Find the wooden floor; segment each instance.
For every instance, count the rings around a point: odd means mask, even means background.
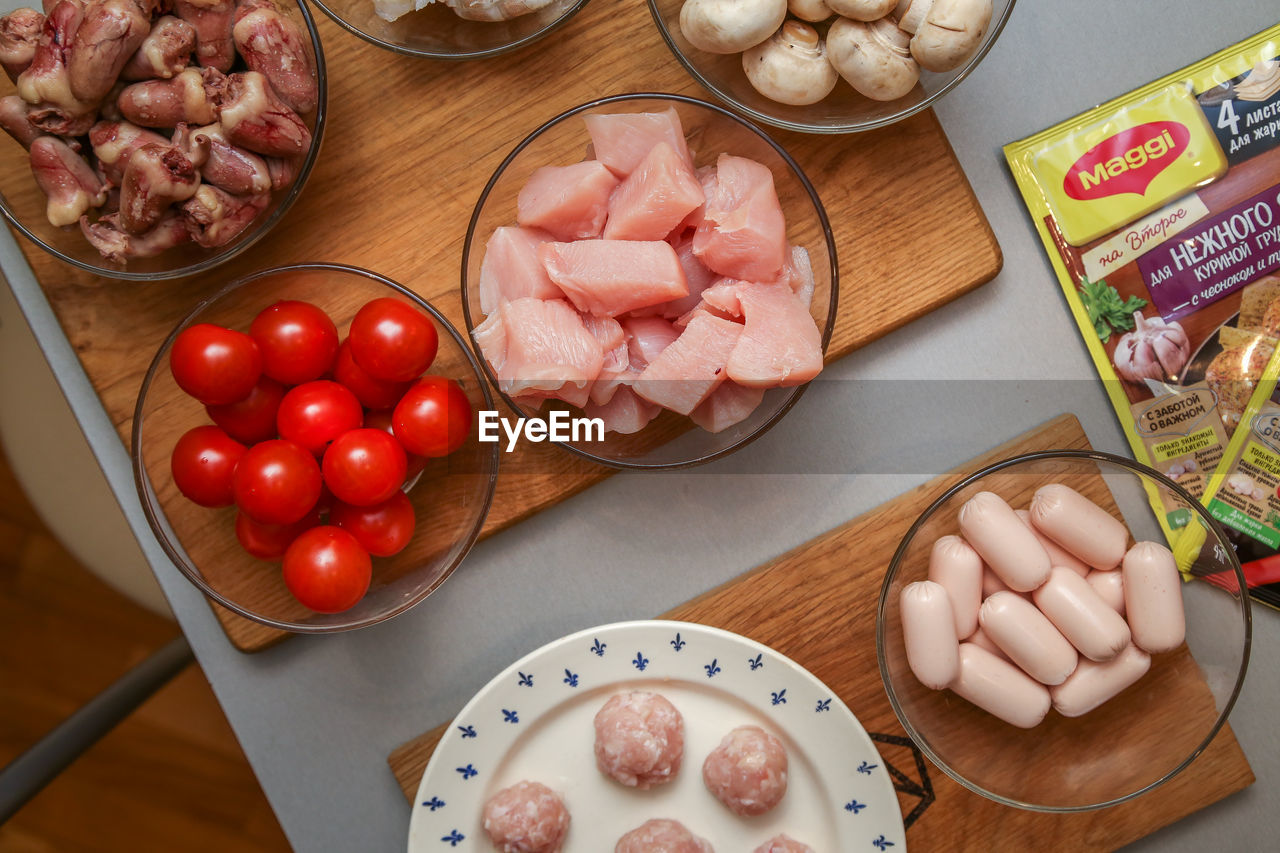
[[[114,851],[286,851],[290,848],[200,669],[193,664],[63,773],[0,830],[0,850],[4,853],[110,853]],[[46,532],[0,453],[0,765],[4,765],[130,667],[177,634],[176,626],[123,598],[86,571]]]

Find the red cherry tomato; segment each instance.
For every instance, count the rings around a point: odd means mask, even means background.
[[[465,441],[471,429],[472,411],[469,401],[457,382],[438,376],[426,376],[413,385],[404,395],[393,411],[392,420],[394,433],[407,452],[435,458],[445,456],[457,450]]]
[[[261,373],[262,363],[257,344],[249,335],[209,323],[201,323],[189,327],[177,335],[170,352],[170,365],[175,381],[187,393],[201,402],[210,405],[228,404],[243,399],[253,390]]]
[[[360,507],[338,502],[331,509],[330,522],[350,532],[372,556],[389,557],[401,552],[409,543],[415,527],[416,519],[413,507],[408,497],[402,491],[397,491],[387,500],[371,506]]]
[[[363,422],[363,411],[357,398],[344,385],[328,380],[318,380],[293,387],[284,395],[277,413],[277,428],[281,437],[297,443],[317,456],[323,453],[329,443],[345,432],[360,427]]]
[[[333,379],[347,387],[367,409],[389,409],[397,403],[409,386],[410,382],[389,382],[375,378],[357,364],[351,354],[349,338],[340,345],[333,366]]]
[[[282,558],[288,546],[299,535],[307,530],[320,524],[320,513],[314,510],[301,520],[293,524],[283,525],[263,524],[254,520],[242,512],[238,512],[235,523],[235,533],[244,550],[252,556],[265,560],[278,560]]]
[[[238,441],[251,444],[277,437],[277,411],[285,392],[284,386],[264,374],[244,399],[229,404],[205,406],[206,411],[213,422]]]
[[[307,301],[285,300],[269,306],[257,315],[250,326],[249,334],[257,343],[262,355],[263,373],[287,385],[296,385],[318,379],[331,369],[338,346],[338,334],[335,324],[323,310]]]
[[[322,525],[303,532],[285,550],[282,567],[283,579],[288,589],[301,604],[316,612],[335,613],[346,610],[358,603],[368,589],[371,579],[371,557],[351,533],[331,525]]]
[[[338,501],[357,506],[368,506],[388,500],[404,483],[407,467],[405,451],[394,437],[378,429],[363,428],[348,431],[334,440],[324,455],[322,463],[324,482]]]
[[[430,367],[438,349],[438,335],[431,318],[409,304],[390,297],[383,297],[371,301],[362,307],[353,318],[348,337],[352,355],[358,365],[375,378],[391,382],[408,382],[418,377]]]
[[[379,429],[394,437],[394,431],[392,425],[392,411],[387,409],[365,411],[364,427]],[[424,470],[428,461],[425,457],[406,451],[407,462],[406,483]]]
[[[205,425],[193,428],[180,437],[171,456],[171,471],[175,483],[181,493],[198,505],[212,508],[228,506],[234,503],[232,481],[237,464],[246,452],[246,447],[229,436],[218,426]]]
[[[253,520],[265,524],[292,524],[304,518],[316,505],[321,493],[322,482],[320,468],[313,455],[293,441],[274,439],[254,445],[241,458],[232,480],[236,506]]]

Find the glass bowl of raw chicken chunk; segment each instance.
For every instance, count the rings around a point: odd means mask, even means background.
[[[1088,450],[1052,450],[1006,458],[952,481],[907,529],[886,572],[877,608],[876,640],[879,665],[891,705],[912,740],[936,766],[970,790],[1005,805],[1046,812],[1078,812],[1108,807],[1133,799],[1187,773],[1182,786],[1222,789],[1238,778],[1230,768],[1239,749],[1224,727],[1243,683],[1251,654],[1251,614],[1245,574],[1224,529],[1195,496],[1160,472],[1125,457]],[[923,643],[922,627],[938,644]]]
[[[0,62],[10,81],[0,97],[0,177],[0,211],[17,230],[55,257],[91,273],[116,279],[155,280],[193,275],[222,263],[248,249],[274,227],[301,193],[318,155],[325,122],[327,89],[324,57],[312,14],[302,0],[176,0],[160,9],[141,0],[47,0],[48,14],[24,7],[0,18]]]
[[[317,0],[317,5],[340,25],[355,35],[383,48],[408,55],[441,60],[467,60],[487,58],[519,49],[537,41],[565,23],[585,5],[589,0]]]
[[[830,225],[817,193],[794,160],[759,128],[716,105],[679,95],[637,94],[603,98],[569,110],[532,132],[500,165],[477,202],[464,245],[462,284],[466,324],[490,381],[517,416],[547,423],[546,439],[595,462],[617,468],[657,469],[690,466],[723,457],[761,436],[788,412],[821,369],[835,319],[838,291],[837,261]]]

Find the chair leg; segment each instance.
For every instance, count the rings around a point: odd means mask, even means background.
[[[127,672],[0,771],[0,824],[4,823],[69,765],[195,659],[186,639],[180,635]]]

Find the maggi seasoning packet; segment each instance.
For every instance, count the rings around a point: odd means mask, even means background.
[[[1265,374],[1280,371],[1277,342],[1280,337],[1280,25],[1030,137],[1005,146],[1006,157],[1136,459],[1162,471],[1206,502],[1209,483]],[[1186,519],[1164,511],[1158,495],[1152,503],[1171,540]],[[1280,584],[1273,590],[1262,585],[1254,596],[1280,606]],[[1233,528],[1239,546],[1255,540]]]

